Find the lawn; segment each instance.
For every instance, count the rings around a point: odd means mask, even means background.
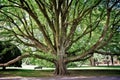
[[[84,70],[120,70],[120,66],[108,66],[110,67],[104,66],[98,66],[94,67],[88,66],[82,66],[78,68],[69,68],[69,70],[77,69]]]
[[[12,69],[8,69],[10,70],[2,71],[1,69],[0,73],[0,77],[1,77],[5,76],[3,77],[13,76],[11,77],[15,76],[28,77],[49,77],[53,76],[53,71],[49,70],[24,70]]]
[[[70,68],[69,69],[70,75],[68,76],[120,76],[120,67],[82,67],[80,68],[72,68],[74,69]],[[28,77],[50,77],[55,76],[53,74],[54,70],[29,70],[15,69],[9,69],[5,71],[0,70],[0,77],[4,77],[13,76],[11,77],[15,76]]]

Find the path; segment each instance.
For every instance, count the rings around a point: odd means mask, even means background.
[[[0,80],[120,80],[120,76],[116,76],[110,77],[106,76],[92,77],[88,77],[81,76],[77,77],[56,77],[42,78],[38,78],[30,77],[32,78],[28,77],[30,78],[22,77],[4,77],[2,78],[1,76]]]

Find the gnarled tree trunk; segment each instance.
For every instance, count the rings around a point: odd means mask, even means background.
[[[55,69],[56,67],[55,72],[54,74],[57,75],[67,75],[68,74],[66,65],[68,65],[64,62],[65,58],[65,49],[62,45],[61,48],[58,50],[57,59],[54,64],[55,64]]]
[[[55,70],[54,74],[57,75],[67,75],[68,73],[66,65],[67,64],[62,61],[64,60],[58,60],[55,64]]]

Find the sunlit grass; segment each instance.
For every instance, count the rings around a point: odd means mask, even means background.
[[[81,69],[86,69],[99,70],[120,70],[120,66],[107,66],[109,67],[105,66],[99,66],[93,67],[87,66],[78,67]]]

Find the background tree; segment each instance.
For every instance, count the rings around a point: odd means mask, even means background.
[[[120,28],[119,26],[117,26],[114,34],[110,40],[108,41],[107,45],[106,45],[100,49],[94,52],[97,52],[98,54],[107,55],[111,56],[112,65],[114,65],[114,61],[112,60],[114,60],[114,56],[115,56],[119,57],[120,55],[120,41],[119,43],[120,39],[119,36],[120,38],[120,32],[119,28]]]
[[[15,59],[16,57],[21,56],[21,52],[20,51],[16,46],[12,44],[7,41],[0,41],[0,64],[2,64],[6,63],[11,60]],[[22,61],[20,61],[22,60],[18,61],[8,66],[10,66],[21,67]],[[3,70],[7,69],[5,67],[7,66],[3,66]]]
[[[110,26],[115,27],[118,23],[119,25],[120,19],[118,18],[120,15],[120,11],[117,7],[117,10],[115,6],[119,4],[120,0],[111,1],[113,0],[2,0],[1,3],[0,9],[1,23],[1,28],[6,30],[11,34],[15,36],[13,40],[28,46],[35,48],[36,52],[36,53],[23,54],[22,56],[18,58],[13,61],[14,62],[25,57],[32,56],[37,58],[44,59],[50,62],[54,63],[56,69],[55,70],[55,74],[58,75],[63,75],[67,74],[67,70],[66,65],[71,62],[83,60],[88,58],[92,56],[92,54],[95,50],[99,49],[104,46],[111,36],[112,35],[114,34],[114,30],[112,31]]]

